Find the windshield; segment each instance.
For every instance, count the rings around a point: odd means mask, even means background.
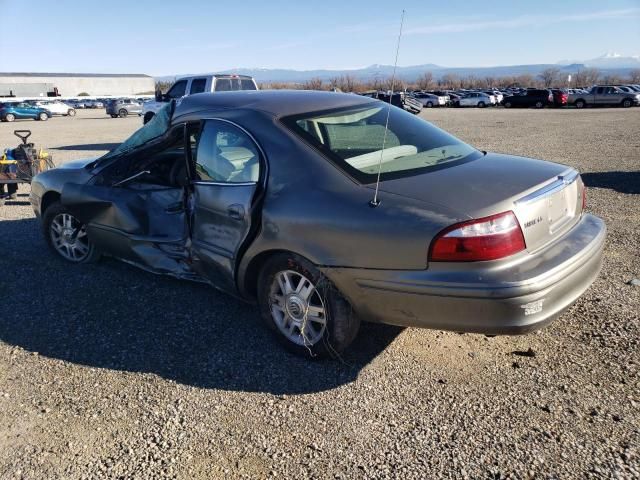
[[[153,139],[162,136],[168,130],[175,105],[175,101],[172,101],[162,107],[152,118],[149,122],[139,129],[130,137],[121,144],[115,149],[107,153],[103,158],[111,158],[125,153]]]
[[[309,114],[285,119],[285,123],[297,133],[313,144],[348,173],[362,183],[371,183],[376,181],[379,165],[382,180],[404,177],[442,168],[481,157],[482,153],[433,125],[397,107],[391,107],[381,102],[322,114]],[[385,125],[388,110],[389,112],[389,127],[385,137]]]

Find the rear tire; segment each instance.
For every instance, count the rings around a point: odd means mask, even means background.
[[[127,110],[125,109],[120,109],[118,112],[118,116],[121,118],[125,118],[128,114]]]
[[[50,205],[44,212],[42,226],[45,239],[50,248],[60,257],[71,263],[92,263],[96,261],[100,258],[100,253],[89,239],[84,229],[84,225],[69,212],[67,208],[58,201]],[[72,238],[66,238],[69,233]]]
[[[622,102],[622,107],[624,108],[628,108],[632,106],[632,101],[629,99],[624,99]]]
[[[307,358],[337,357],[352,343],[359,329],[360,321],[348,302],[337,289],[312,263],[296,254],[279,254],[270,258],[263,267],[258,278],[258,303],[262,318],[284,346],[292,352]]]
[[[72,117],[76,115],[76,111],[73,109],[69,109],[67,115]]]
[[[505,108],[510,108],[512,107],[512,103],[510,102],[505,102],[504,105]]]
[[[38,120],[43,121],[47,121],[49,117],[48,116],[47,114],[43,112],[38,115]]]
[[[575,102],[575,107],[579,109],[581,109],[585,107],[585,101],[581,99],[580,99]]]
[[[483,108],[487,105],[482,101],[479,101],[481,102],[478,102],[477,107],[479,108]]]
[[[535,108],[539,109],[543,108],[544,104],[540,101],[539,101],[535,103]]]
[[[11,122],[15,121],[15,116],[13,114],[9,113],[5,115],[4,120],[7,122]]]
[[[432,108],[433,107],[433,103],[429,101],[430,102],[427,102],[425,106],[428,108]]]

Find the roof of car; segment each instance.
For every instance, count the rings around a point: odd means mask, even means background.
[[[296,90],[265,90],[261,91],[242,91],[207,93],[202,93],[184,97],[175,108],[174,118],[184,115],[206,110],[235,109],[239,108],[262,111],[277,117],[300,114],[310,112],[361,105],[378,101],[365,96],[332,92]]]

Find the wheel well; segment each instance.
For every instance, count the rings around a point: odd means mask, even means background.
[[[154,112],[146,112],[143,118],[143,120],[145,124],[152,119],[155,114]]]
[[[268,250],[260,253],[252,259],[246,269],[243,282],[244,286],[244,291],[250,296],[255,298],[257,295],[257,284],[261,269],[270,257],[280,254],[293,254],[295,253],[285,250]]]
[[[46,210],[50,205],[54,203],[60,199],[60,193],[53,191],[48,191],[43,197],[41,201],[40,211],[40,215],[43,216]]]

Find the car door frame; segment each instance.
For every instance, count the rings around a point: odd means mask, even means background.
[[[269,172],[269,162],[265,150],[252,133],[244,127],[236,122],[225,118],[212,116],[213,117],[204,117],[192,122],[187,122],[187,132],[189,124],[200,123],[203,129],[207,121],[216,121],[228,124],[238,129],[248,137],[259,152],[259,177],[257,182],[239,182],[238,183],[195,180],[195,163],[193,159],[191,149],[187,147],[187,168],[191,180],[190,203],[195,203],[189,207],[193,215],[189,222],[191,243],[191,254],[194,270],[212,283],[215,287],[239,297],[241,291],[237,282],[239,277],[238,269],[244,255],[257,235],[261,226],[261,216],[263,201],[265,197],[268,184]],[[227,278],[213,278],[206,273],[206,260],[198,260],[198,240],[195,235],[194,228],[194,217],[197,212],[195,189],[196,185],[208,186],[227,189],[250,186],[256,186],[251,203],[251,211],[247,213],[250,219],[249,231],[236,250],[231,262],[232,266],[229,270],[225,271]],[[185,138],[188,147],[189,137],[188,133]]]
[[[106,184],[97,184],[91,181],[84,183],[65,183],[61,191],[61,203],[86,226],[90,238],[99,249],[117,258],[137,265],[149,271],[172,275],[180,278],[195,279],[189,264],[189,250],[190,236],[188,219],[187,190],[189,185],[167,187],[151,184],[149,188],[143,189],[128,188],[120,185],[136,176],[132,175]],[[137,148],[92,170],[94,180],[105,170],[113,167],[120,162],[126,162],[138,152]],[[186,123],[171,126],[163,136],[161,142],[173,129],[182,129],[186,131]],[[142,210],[148,213],[143,223],[136,213]],[[187,164],[188,154],[186,150],[180,162]],[[162,209],[150,211],[148,207],[149,203]],[[185,235],[177,235],[181,226]],[[151,232],[150,225],[159,227]],[[146,229],[135,230],[145,224]]]

